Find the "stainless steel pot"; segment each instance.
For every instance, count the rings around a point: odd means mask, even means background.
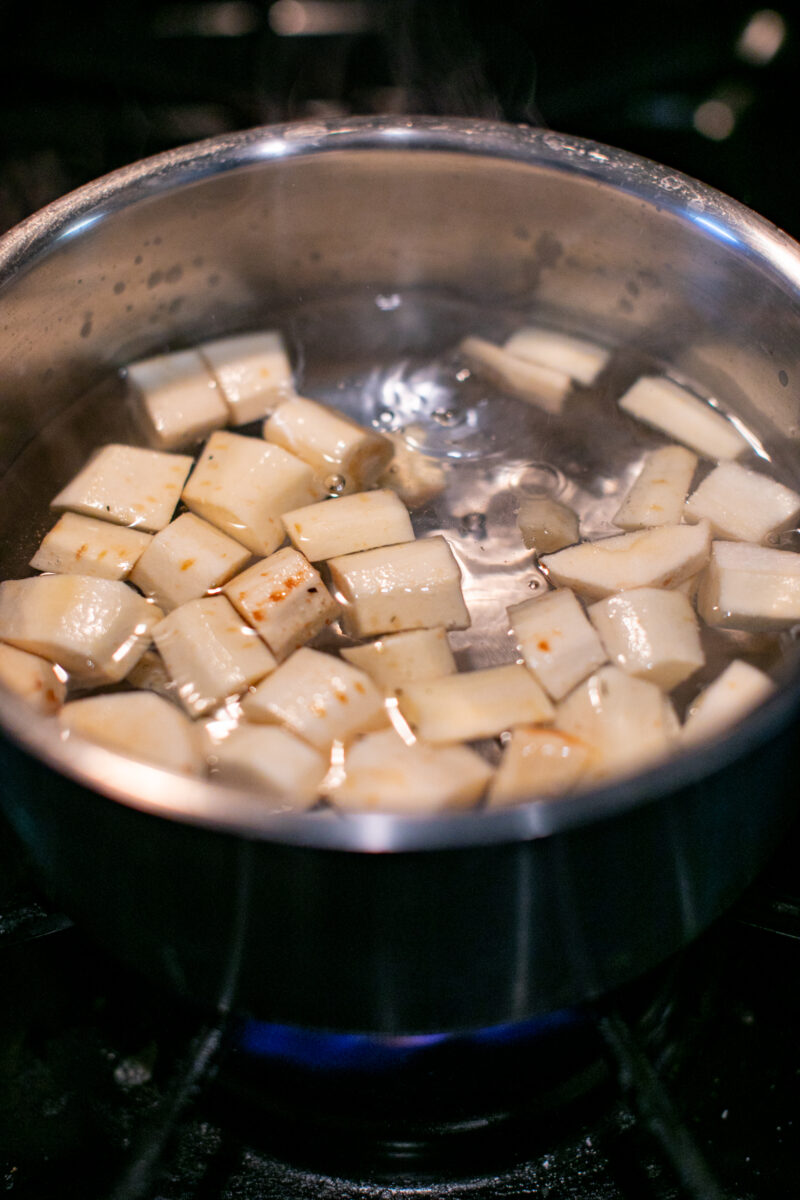
[[[800,365],[800,250],[792,241],[742,206],[675,172],[612,149],[547,132],[481,122],[389,118],[259,129],[172,152],[112,174],[45,209],[0,242],[0,451],[15,485],[2,491],[2,577],[21,575],[47,519],[47,501],[77,467],[84,449],[57,435],[70,404],[133,357],[261,323],[278,309],[359,289],[384,293],[420,288],[548,318],[669,362],[726,400],[796,474]],[[256,798],[124,760],[98,747],[62,742],[56,730],[1,693],[3,805],[59,903],[115,952],[191,998],[274,1020],[331,1029],[404,1033],[467,1028],[519,1019],[597,995],[653,966],[703,930],[751,880],[794,812],[790,775],[800,678],[790,666],[779,692],[728,737],[615,786],[555,803],[434,818],[273,814]],[[46,425],[54,429],[47,452],[27,448]]]

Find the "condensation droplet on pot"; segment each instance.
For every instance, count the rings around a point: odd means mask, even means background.
[[[346,486],[346,479],[340,475],[335,474],[329,476],[325,479],[324,484],[327,496],[331,498],[341,496]]]
[[[458,421],[458,414],[452,410],[448,409],[436,409],[431,415],[433,420],[437,423],[444,426],[452,426]]]
[[[400,295],[396,293],[390,294],[380,294],[376,296],[375,303],[377,308],[383,311],[391,311],[399,308],[402,304],[402,299]]]
[[[482,538],[486,536],[486,517],[484,513],[472,512],[465,515],[461,521],[461,526],[465,533],[477,538]]]

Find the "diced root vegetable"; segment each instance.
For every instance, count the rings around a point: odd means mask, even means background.
[[[346,754],[343,780],[329,795],[336,808],[358,811],[384,811],[418,815],[472,806],[479,800],[493,771],[483,758],[467,747],[432,747],[418,742],[407,746],[393,730],[367,734],[355,742]]]
[[[622,397],[619,402],[621,408],[635,418],[657,429],[706,457],[715,460],[737,458],[747,447],[747,442],[733,425],[709,405],[672,381],[663,377],[641,377]]]
[[[278,726],[256,725],[244,722],[213,746],[214,772],[221,782],[241,787],[265,789],[275,811],[289,811],[307,808],[315,802],[328,769],[327,758],[287,730]]]
[[[588,747],[576,737],[554,729],[529,728],[521,727],[512,731],[490,789],[488,800],[488,807],[498,807],[516,804],[533,799],[552,799],[574,790],[582,780],[590,755]]]
[[[741,660],[734,660],[724,670],[695,700],[689,709],[681,733],[681,739],[684,744],[693,744],[715,736],[733,725],[774,692],[776,686],[763,672]]]
[[[290,363],[281,335],[273,330],[232,336],[204,343],[199,348],[200,354],[217,380],[233,425],[239,426],[261,418],[272,411],[281,403],[295,394]]]
[[[209,370],[198,351],[193,349],[154,357],[129,365],[126,371],[128,384],[137,397],[150,434],[150,439],[161,449],[170,450],[200,441],[214,430],[223,427],[228,421],[228,408]]]
[[[41,657],[10,645],[0,644],[0,683],[13,692],[39,713],[49,715],[58,711],[66,696],[66,683],[55,670],[53,663]]]
[[[640,587],[672,587],[684,581],[705,566],[710,554],[710,533],[707,521],[694,526],[672,525],[637,531],[571,547],[542,558],[541,564],[555,584],[572,588],[589,599],[599,599],[613,592]]]
[[[137,690],[148,690],[171,699],[175,696],[176,686],[171,679],[162,656],[154,649],[148,649],[142,656],[127,675],[127,683]]]
[[[598,602],[590,608],[589,615],[599,634],[612,662],[630,674],[650,681],[668,692],[704,665],[705,659],[696,618],[690,602],[686,595],[676,590],[642,588],[619,593]]]
[[[552,553],[579,541],[579,520],[573,510],[555,500],[545,497],[533,497],[522,500],[517,520],[526,547],[535,550],[537,554]]]
[[[281,447],[309,464],[315,473],[321,494],[332,490],[342,495],[360,491],[372,485],[390,462],[393,452],[392,444],[380,434],[357,424],[337,411],[309,399],[295,397],[281,405],[264,424],[263,435],[267,441]]]
[[[704,479],[686,503],[686,517],[694,521],[708,519],[714,536],[749,542],[763,542],[769,534],[789,528],[800,514],[800,495],[774,480],[733,462],[727,462],[719,465]]]
[[[444,491],[447,478],[444,467],[437,461],[410,445],[407,439],[414,435],[415,427],[410,426],[402,432],[390,432],[385,435],[394,449],[393,457],[376,481],[380,486],[393,490],[410,510],[422,507]]]
[[[540,328],[524,328],[517,331],[505,342],[504,349],[515,356],[543,365],[566,374],[573,380],[587,386],[593,384],[611,356],[608,350],[587,340]]]
[[[74,478],[51,502],[51,507],[74,512],[150,532],[156,532],[168,524],[181,495],[181,490],[193,464],[192,457],[120,444],[109,444],[100,449]]]
[[[45,536],[29,565],[39,571],[90,576],[118,580],[126,578],[152,540],[152,535],[132,529],[124,528],[96,518],[65,512]]]
[[[681,446],[666,446],[651,452],[646,458],[640,473],[632,485],[621,506],[613,519],[614,524],[627,531],[657,526],[679,524],[683,518],[685,500],[697,466],[697,455]]]
[[[344,648],[341,652],[346,661],[366,672],[383,691],[391,693],[411,682],[431,679],[456,673],[456,665],[447,638],[446,629],[441,628],[414,630],[394,634],[360,646]]]
[[[152,692],[123,692],[90,697],[70,702],[62,708],[58,718],[61,726],[71,734],[99,744],[111,750],[189,775],[204,775],[205,765],[196,728],[173,704]]]
[[[303,555],[293,548],[287,547],[259,561],[229,582],[224,589],[225,594],[236,609],[260,636],[278,659],[282,659],[332,622],[339,612],[339,605],[325,586],[319,574]]]
[[[400,710],[421,738],[432,743],[446,743],[492,737],[521,724],[531,724],[552,720],[554,709],[544,691],[525,667],[517,664],[509,664],[408,684],[398,694]]]
[[[224,583],[250,560],[251,555],[247,548],[212,525],[191,513],[184,513],[155,536],[138,561],[130,577],[131,581],[166,611],[199,597]]]
[[[508,608],[509,621],[525,663],[553,699],[560,699],[589,674],[606,661],[607,654],[596,632],[573,593],[567,589],[560,589]]]
[[[542,364],[525,360],[490,342],[478,337],[468,337],[460,343],[459,350],[473,371],[497,386],[500,390],[552,413],[560,412],[566,395],[571,390],[572,382],[567,373]]]
[[[721,541],[712,543],[711,557],[707,568],[701,575],[697,598],[698,611],[707,624],[718,627],[757,632],[784,629],[800,621],[800,554],[746,543]]]
[[[310,560],[316,562],[351,553],[414,540],[414,532],[408,512],[400,499],[392,491],[385,489],[359,493],[328,500],[283,514],[282,521],[288,535],[294,546]]]

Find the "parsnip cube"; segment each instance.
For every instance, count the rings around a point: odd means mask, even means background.
[[[394,812],[413,815],[470,807],[479,800],[492,773],[488,764],[472,750],[464,746],[434,747],[418,742],[409,746],[392,730],[367,735],[353,744],[346,754],[344,779],[329,795],[336,807],[348,811]]]
[[[288,535],[294,546],[310,560],[316,562],[351,553],[413,540],[414,532],[408,512],[401,500],[392,491],[383,489],[355,494],[325,501],[283,514],[282,521]]]
[[[250,552],[238,542],[207,522],[190,513],[184,513],[154,537],[136,565],[130,577],[131,581],[167,612],[222,585],[251,558]]]
[[[153,440],[160,449],[170,450],[200,441],[214,430],[223,427],[228,421],[228,408],[208,368],[197,350],[192,349],[155,357],[129,365],[126,372],[128,382],[139,402]]]
[[[127,577],[142,554],[152,541],[152,535],[136,530],[113,525],[108,522],[67,512],[62,515],[45,537],[29,565],[37,570],[65,574],[77,574],[119,580]]]
[[[517,804],[534,799],[552,799],[574,790],[583,777],[590,755],[588,747],[576,737],[554,729],[518,727],[512,731],[489,792],[488,807],[498,807]]]
[[[407,443],[407,435],[412,435],[415,427],[410,426],[403,432],[390,432],[385,435],[394,448],[394,456],[376,480],[379,486],[388,488],[395,492],[408,508],[415,509],[428,503],[445,490],[447,477],[443,465]]]
[[[163,659],[156,649],[151,648],[144,653],[128,674],[127,683],[139,690],[148,690],[171,699],[175,696],[176,686],[172,681]]]
[[[361,491],[373,484],[392,458],[393,445],[383,436],[352,421],[339,412],[309,399],[295,397],[282,404],[264,424],[263,434],[267,441],[283,448],[309,464],[316,474],[322,493],[332,490],[345,494]]]
[[[705,478],[686,502],[686,515],[689,520],[709,519],[713,536],[749,542],[763,542],[769,534],[789,528],[800,514],[800,495],[774,480],[733,462],[727,462],[719,465]]]
[[[120,444],[109,444],[99,450],[75,477],[51,502],[52,508],[72,511],[149,532],[157,532],[169,522],[180,497],[182,488],[193,462],[192,457]]]
[[[696,525],[670,525],[628,533],[570,547],[543,558],[541,564],[554,584],[571,588],[588,599],[599,599],[613,592],[640,587],[669,587],[679,584],[702,568],[708,560],[710,549],[710,531],[707,521]]]
[[[744,661],[734,660],[725,669],[695,700],[688,711],[681,733],[683,744],[692,744],[723,732],[764,701],[775,689],[775,685],[767,675]]]
[[[233,606],[256,631],[280,661],[334,620],[339,610],[339,604],[331,595],[318,573],[302,554],[289,546],[259,561],[229,582],[223,590]]]
[[[411,682],[436,678],[456,673],[456,666],[444,627],[400,632],[360,646],[345,648],[340,652],[346,660],[366,672],[383,691],[391,693]]]
[[[153,629],[153,638],[166,666],[178,696],[190,715],[197,716],[208,711],[230,696],[238,694],[258,682],[277,666],[277,661],[253,630],[242,621],[224,595],[191,600],[175,609]]]
[[[399,693],[399,709],[421,738],[432,743],[446,743],[492,737],[518,725],[545,722],[553,718],[554,709],[542,688],[525,667],[517,664],[508,664],[407,684]]]
[[[231,424],[239,426],[261,418],[294,394],[292,372],[281,334],[269,331],[243,334],[207,342],[198,347],[200,354],[215,376],[230,413]]]
[[[611,661],[628,673],[650,681],[667,691],[671,690],[701,667],[705,661],[697,621],[690,601],[683,592],[651,588],[641,588],[617,594],[600,601],[589,608],[589,615],[600,635]]]
[[[757,632],[784,629],[800,621],[800,554],[746,543],[720,541],[713,543],[710,562],[701,576],[697,599],[698,611],[705,621],[712,626]]]
[[[10,645],[0,644],[0,683],[13,692],[38,712],[48,716],[56,712],[64,701],[66,693],[66,684],[55,669],[53,663],[41,657]]]
[[[586,779],[600,781],[641,769],[666,756],[674,745],[677,733],[674,711],[661,689],[649,682],[632,677],[616,667],[608,665],[582,683],[559,704],[555,719],[555,729],[579,739],[589,747],[591,754],[586,764]]]
[[[358,734],[383,727],[388,721],[382,695],[365,673],[331,655],[303,647],[294,653],[241,702],[245,715],[252,721],[284,725],[317,749],[326,753],[334,740],[347,741]]]
[[[596,632],[573,593],[567,589],[560,589],[507,608],[509,619],[518,646],[527,666],[553,699],[560,699],[608,658]]]
[[[122,692],[95,696],[70,702],[61,709],[58,722],[73,736],[78,736],[133,758],[149,762],[187,775],[201,775],[206,771],[196,728],[176,706],[152,692]]]
[[[473,371],[507,393],[552,413],[560,413],[565,397],[572,387],[572,380],[566,372],[537,362],[528,361],[484,339],[472,336],[466,338],[460,343],[459,350]]]
[[[283,513],[318,500],[322,494],[308,465],[279,447],[270,445],[259,439],[225,432],[217,432],[211,436],[182,494],[183,502],[196,514],[221,529],[256,554],[271,554],[281,543],[286,535],[280,518]]]
[[[343,620],[347,632],[357,638],[404,630],[442,626],[448,629],[467,628],[471,621],[462,595],[460,569],[445,538],[438,536],[385,548],[375,549],[332,559],[329,563],[332,581],[345,601]]]
[[[579,523],[577,515],[572,509],[548,497],[532,497],[523,499],[520,505],[517,521],[525,546],[539,554],[551,553],[579,542]]]
[[[746,440],[727,419],[709,405],[666,377],[641,377],[619,400],[620,407],[638,420],[655,428],[706,457],[715,460],[737,458],[747,447]]]
[[[590,341],[541,328],[524,328],[517,331],[505,342],[504,349],[517,357],[546,366],[566,374],[572,379],[584,385],[592,385],[607,363],[611,354],[608,350]]]
[[[641,470],[613,519],[614,524],[625,530],[635,530],[643,528],[680,523],[683,517],[685,500],[697,465],[697,456],[682,446],[665,446],[648,454]]]
[[[278,726],[256,725],[245,722],[241,724],[213,747],[214,772],[222,782],[246,788],[265,789],[275,801],[280,800],[279,810],[287,811],[307,808],[315,802],[329,765],[327,758],[289,731]]]
[[[0,586],[0,639],[57,663],[83,683],[99,684],[117,682],[125,677],[148,647],[153,627],[164,617],[161,610],[141,597],[124,582],[73,575],[54,574],[3,582]]]

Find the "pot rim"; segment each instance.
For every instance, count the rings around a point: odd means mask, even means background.
[[[744,256],[767,265],[800,296],[800,247],[785,233],[733,199],[677,171],[632,154],[594,142],[541,129],[460,118],[358,117],[260,127],[217,137],[162,153],[112,172],[51,203],[0,238],[0,288],[56,246],[129,205],[221,173],[263,161],[343,150],[453,153],[499,158],[590,177],[600,183],[636,196],[693,223]],[[329,808],[311,813],[266,809],[263,795],[179,775],[86,742],[65,739],[53,720],[34,713],[10,693],[0,687],[0,727],[27,753],[100,795],[152,815],[246,837],[331,850],[398,852],[476,846],[545,837],[603,820],[693,786],[769,741],[800,712],[800,667],[798,663],[773,695],[727,734],[667,760],[658,766],[593,790],[552,801],[534,800],[500,810],[475,809],[434,816],[339,812]]]

